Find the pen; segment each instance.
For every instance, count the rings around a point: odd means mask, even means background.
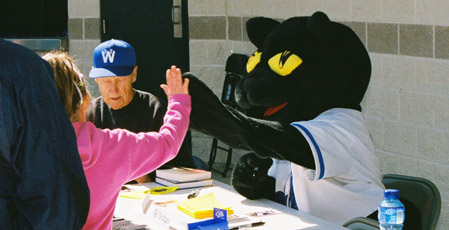
[[[261,221],[259,222],[253,223],[252,222],[251,227],[261,226],[265,224],[265,222]]]
[[[261,226],[265,224],[266,223],[262,221],[258,221],[260,222],[257,222],[250,224],[240,226],[229,229],[230,230],[236,230],[245,228],[249,228],[254,227]]]

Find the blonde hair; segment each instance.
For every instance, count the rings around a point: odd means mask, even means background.
[[[71,121],[77,121],[78,117],[78,111],[83,103],[89,103],[90,99],[90,95],[86,86],[86,83],[82,73],[80,72],[78,68],[73,62],[73,61],[66,52],[58,51],[52,51],[43,56],[42,58],[49,62],[54,72],[58,93],[61,100]],[[87,101],[85,100],[87,97]]]

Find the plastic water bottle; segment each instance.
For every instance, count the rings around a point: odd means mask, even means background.
[[[402,230],[403,227],[403,223],[405,219],[405,209],[404,205],[400,202],[399,197],[399,190],[395,189],[388,189],[384,191],[384,200],[380,204],[378,208],[378,216],[379,226],[381,230]]]

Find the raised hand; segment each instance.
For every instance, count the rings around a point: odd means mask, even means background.
[[[179,94],[189,94],[188,87],[189,83],[189,79],[187,77],[183,82],[182,74],[180,69],[173,65],[170,69],[167,69],[166,74],[166,84],[161,84],[161,87],[164,91],[168,98],[169,98],[174,95]]]

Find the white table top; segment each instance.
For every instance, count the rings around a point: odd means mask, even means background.
[[[256,230],[269,229],[280,229],[284,230],[293,229],[305,229],[309,230],[320,229],[331,229],[336,230],[345,228],[319,218],[315,217],[303,212],[295,210],[272,201],[265,199],[253,200],[249,200],[237,193],[231,186],[214,180],[214,186],[200,188],[200,196],[213,192],[222,205],[233,208],[235,215],[244,216],[248,213],[259,211],[273,210],[281,213],[273,215],[269,215],[255,218],[266,223],[262,226],[247,228]],[[165,226],[159,225],[150,218],[148,214],[144,214],[142,210],[142,204],[143,200],[134,199],[119,197],[114,215],[130,221],[136,225],[145,225],[149,229],[167,229]],[[187,195],[194,189],[178,190],[172,193],[161,195],[151,195],[151,198],[156,201],[179,200],[187,200]],[[126,185],[133,190],[145,190],[153,187],[162,186],[156,183],[148,183],[141,185]],[[179,210],[179,215],[183,215],[188,216]],[[128,229],[140,229],[138,228],[125,228]]]

